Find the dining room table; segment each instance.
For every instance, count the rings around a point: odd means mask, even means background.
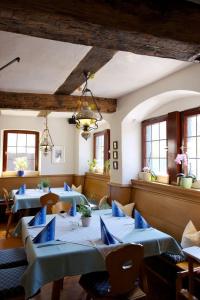
[[[35,189],[25,189],[24,194],[18,194],[18,190],[16,189],[12,190],[11,193],[12,197],[14,201],[12,208],[12,212],[15,213],[19,210],[26,209],[34,208],[38,208],[41,207],[40,201],[40,197],[46,194],[42,189],[37,188]],[[70,191],[65,191],[63,187],[56,187],[50,189],[51,192],[57,194],[59,197],[61,201],[69,202],[78,204],[82,201],[83,201],[88,204],[87,198],[82,194],[78,192],[72,190]]]
[[[78,213],[73,217],[67,214],[47,215],[46,220],[47,225],[55,217],[55,239],[44,243],[34,243],[33,239],[42,231],[45,225],[41,226],[29,226],[28,223],[32,217],[27,217],[21,218],[14,232],[14,235],[22,238],[27,255],[28,265],[27,269],[21,279],[21,283],[25,290],[26,299],[34,295],[41,287],[50,282],[57,282],[66,276],[78,275],[98,271],[105,270],[105,258],[108,253],[117,247],[121,247],[126,244],[133,243],[138,243],[144,245],[144,256],[147,257],[161,254],[168,251],[178,254],[182,251],[179,245],[173,237],[152,227],[144,229],[135,229],[135,222],[133,218],[127,216],[123,217],[113,217],[111,209],[93,211],[89,227],[83,227],[81,223],[81,215]],[[106,245],[102,239],[101,223],[101,219],[114,238],[115,244]]]

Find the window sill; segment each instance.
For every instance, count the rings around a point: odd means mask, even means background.
[[[18,176],[16,171],[5,171],[4,173],[3,171],[1,177],[20,177]],[[35,177],[39,176],[39,171],[25,171],[25,173],[23,177]]]

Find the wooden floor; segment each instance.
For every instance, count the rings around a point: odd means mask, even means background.
[[[148,274],[149,288],[149,296],[148,300],[175,300],[175,293],[166,285],[159,281],[159,279],[152,276]],[[79,284],[79,276],[73,276],[69,277],[65,277],[64,283],[64,287],[62,291],[60,300],[83,300],[86,298],[86,294],[82,289]],[[5,239],[5,228],[6,224],[2,224],[4,225],[0,225],[0,249],[18,247],[23,247],[22,243],[20,239],[11,238]],[[30,299],[32,300],[51,300],[52,282],[42,287],[40,294]],[[11,300],[24,300],[24,297],[18,297]]]

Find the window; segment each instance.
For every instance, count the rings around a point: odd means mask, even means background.
[[[103,131],[95,133],[94,134],[94,159],[98,160],[97,161],[97,168],[101,171],[103,172],[104,170],[104,164],[106,160],[110,159],[110,130],[108,129]]]
[[[13,171],[15,170],[15,166],[14,162],[17,157],[26,157],[28,162],[28,170],[33,171],[38,171],[38,163],[39,141],[39,133],[34,131],[27,131],[9,130],[5,130],[4,132],[3,157],[3,171]]]
[[[143,167],[147,166],[148,167],[157,174],[159,173],[166,174],[167,172],[167,124],[166,117],[162,117],[157,119],[147,120],[143,122]]]
[[[200,112],[197,108],[196,110],[190,110],[183,112],[184,116],[183,121],[184,119],[184,139],[183,143],[184,147],[187,152],[188,156],[188,172],[193,174],[198,178],[196,179],[200,179]]]

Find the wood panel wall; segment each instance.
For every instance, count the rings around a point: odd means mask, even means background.
[[[180,241],[182,236],[183,231],[187,223],[192,220],[197,229],[200,230],[200,190],[189,189],[185,189],[179,186],[167,185],[156,183],[147,182],[136,180],[132,180],[132,201],[136,203],[137,208],[152,226],[165,232],[173,236]]]
[[[108,195],[109,195],[109,189],[108,185],[110,181],[110,177],[109,175],[94,173],[86,173],[85,175],[84,188],[83,192],[88,198],[97,200],[98,202],[103,196]]]
[[[72,174],[64,174],[62,175],[47,175],[33,176],[17,177],[19,176],[13,177],[1,177],[0,180],[0,194],[1,192],[2,187],[4,187],[9,191],[13,190],[11,189],[16,189],[22,184],[26,184],[27,188],[36,188],[42,179],[48,179],[51,187],[59,187],[63,186],[64,182],[66,182],[70,185],[72,184],[74,179],[74,175]]]
[[[130,203],[131,201],[131,189],[132,189],[131,185],[123,185],[115,183],[110,183],[109,187],[110,201],[112,200],[116,200],[122,204],[124,205]]]

